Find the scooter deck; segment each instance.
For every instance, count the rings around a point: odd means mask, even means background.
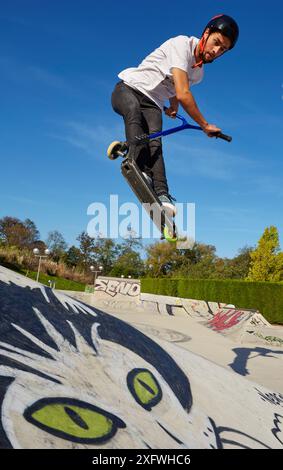
[[[176,237],[176,229],[174,220],[169,217],[164,210],[161,205],[156,194],[147,182],[141,171],[134,160],[128,157],[124,159],[121,165],[121,171],[127,182],[141,203],[153,222],[161,233],[161,238],[164,238],[164,230],[166,226],[171,237]]]

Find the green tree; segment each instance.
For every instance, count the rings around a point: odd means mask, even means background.
[[[207,245],[200,243],[196,242],[191,249],[181,250],[177,250],[178,254],[174,256],[177,257],[174,265],[174,269],[172,275],[175,277],[204,278],[210,278],[215,276],[216,268],[216,260],[218,260],[215,253],[217,249],[212,245]],[[219,267],[220,270],[220,264]]]
[[[27,246],[31,246],[36,243],[41,241],[38,239],[40,238],[40,234],[35,224],[32,220],[28,219],[26,219],[23,223],[24,226],[27,230],[27,236],[26,240]]]
[[[51,253],[53,260],[57,262],[63,259],[65,253],[67,248],[67,244],[63,236],[59,231],[55,230],[48,233],[48,237],[46,241],[46,243]]]
[[[275,270],[277,274],[277,280],[282,281],[283,281],[283,252],[281,252],[277,254],[276,261],[276,270]]]
[[[234,279],[243,279],[247,278],[249,271],[251,263],[251,255],[253,251],[253,247],[246,246],[239,250],[237,256],[231,260],[227,260],[226,271],[227,278]]]
[[[120,253],[120,245],[116,244],[112,239],[103,238],[99,238],[95,241],[94,245],[92,263],[98,267],[102,265],[103,269],[102,273],[105,275],[109,275],[115,264]]]
[[[34,223],[29,219],[27,219],[23,222],[17,218],[6,216],[0,220],[0,239],[3,244],[10,246],[16,246],[20,248],[32,248],[35,243],[39,241],[39,233]]]
[[[181,263],[181,256],[180,252],[176,248],[176,243],[161,242],[157,242],[150,245],[146,248],[147,258],[145,265],[145,267],[147,274],[153,277],[168,276],[174,272]]]
[[[84,231],[76,238],[79,242],[79,248],[82,255],[82,259],[81,261],[83,269],[86,271],[88,270],[90,266],[93,262],[93,255],[95,247],[95,240],[91,237],[85,232]]]
[[[272,281],[274,282],[282,280],[283,266],[283,260],[282,251],[280,254],[279,236],[277,228],[275,226],[271,226],[266,228],[258,243],[257,247],[251,254],[251,263],[247,279],[251,281]]]
[[[79,248],[75,247],[76,246],[71,246],[64,255],[63,258],[64,263],[66,263],[66,265],[72,268],[80,267],[80,265],[82,265],[83,256]]]
[[[125,235],[124,233],[123,240],[124,240],[122,244],[121,245],[121,250],[126,251],[128,250],[133,251],[141,250],[143,249],[143,245],[141,239],[141,237],[139,237],[134,229],[133,230],[130,223],[127,228],[127,231]]]
[[[136,233],[129,224],[124,240],[122,244],[117,244],[115,252],[116,258],[110,273],[111,276],[121,276],[121,275],[134,277],[137,278],[141,277],[144,273],[144,263],[141,257],[140,251],[144,248],[141,241],[136,235]]]
[[[111,276],[121,277],[119,276],[123,275],[126,277],[130,276],[136,278],[138,278],[142,276],[144,272],[144,264],[140,256],[140,254],[134,251],[127,251],[120,255],[116,261],[110,273]]]

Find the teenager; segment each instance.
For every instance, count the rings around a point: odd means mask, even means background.
[[[116,85],[112,95],[112,105],[114,110],[124,118],[126,139],[129,146],[129,155],[135,159],[140,169],[150,181],[154,190],[162,204],[169,212],[174,213],[175,208],[172,197],[169,193],[162,150],[161,138],[152,140],[148,143],[137,145],[136,136],[155,133],[162,130],[162,113],[165,103],[168,99],[170,104],[165,113],[172,118],[175,118],[180,103],[190,117],[201,127],[208,137],[216,137],[221,129],[207,120],[199,109],[191,91],[191,86],[201,82],[204,74],[204,65],[212,62],[234,47],[239,35],[239,29],[235,20],[229,16],[222,14],[212,18],[206,26],[200,39],[192,36],[179,36],[169,39],[145,58],[138,67],[128,68],[119,73],[120,82]]]

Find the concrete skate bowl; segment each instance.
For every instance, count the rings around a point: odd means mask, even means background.
[[[27,279],[0,266],[0,401],[1,407],[0,448],[89,448],[93,449],[144,448],[161,449],[190,448],[282,448],[283,396],[237,375],[177,345],[158,338],[154,340],[123,321],[99,310]]]

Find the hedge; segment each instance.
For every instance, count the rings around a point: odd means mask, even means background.
[[[207,280],[185,279],[152,279],[146,278],[141,280],[141,292],[185,298],[187,298],[233,304],[238,308],[258,310],[271,323],[283,324],[283,283],[259,282],[252,282],[236,280]]]

